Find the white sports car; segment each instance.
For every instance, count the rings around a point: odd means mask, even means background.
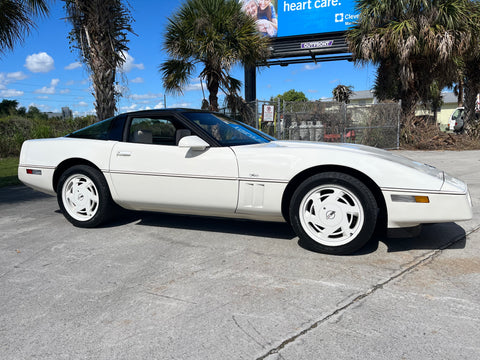
[[[29,140],[23,144],[18,171],[19,180],[32,188],[56,196],[63,214],[74,225],[80,227],[95,227],[109,219],[116,205],[128,209],[242,218],[289,222],[304,244],[316,251],[334,254],[346,254],[358,250],[371,238],[375,230],[418,228],[420,224],[466,220],[472,218],[472,205],[466,184],[433,167],[412,161],[386,151],[359,145],[280,141],[220,114],[195,110],[167,109],[122,114],[77,131],[62,138]]]

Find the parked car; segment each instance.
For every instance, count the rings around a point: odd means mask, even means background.
[[[457,107],[453,112],[450,117],[449,122],[449,130],[453,131],[457,133],[462,132],[464,127],[464,116],[465,112],[464,107]]]
[[[314,250],[332,254],[344,254],[354,252],[366,244],[376,230],[414,229],[421,224],[465,220],[472,218],[472,205],[466,184],[431,166],[412,161],[383,150],[359,145],[285,141],[279,141],[253,128],[219,114],[196,110],[166,109],[121,114],[60,138],[29,140],[22,145],[18,174],[20,180],[34,189],[57,196],[59,206],[67,220],[77,227],[96,227],[109,220],[116,205],[127,209],[244,218],[273,221],[288,221],[304,244]]]

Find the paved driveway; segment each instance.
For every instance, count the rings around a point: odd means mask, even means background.
[[[474,219],[467,222],[425,226],[420,236],[414,239],[381,239],[356,255],[339,257],[310,252],[299,246],[292,230],[285,224],[267,223],[145,213],[129,213],[107,227],[89,230],[74,228],[61,215],[55,199],[22,187],[0,188],[0,357],[6,359],[362,359],[479,359],[480,345],[480,151],[464,152],[400,152],[408,157],[435,165],[468,182],[476,206]]]

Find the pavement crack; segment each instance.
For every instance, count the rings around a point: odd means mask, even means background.
[[[250,334],[238,323],[235,317],[235,315],[232,315],[232,318],[235,324],[244,334],[258,345],[262,347],[264,347],[264,345],[263,345]],[[258,331],[254,330],[258,333]]]
[[[176,301],[187,303],[195,305],[198,303],[194,302],[193,302],[179,298],[165,295],[160,294],[148,291],[145,291],[145,293],[158,297],[164,298]]]
[[[446,249],[452,246],[463,239],[480,230],[480,225],[471,230],[467,233],[457,236],[443,246],[438,249],[433,250],[424,254],[420,257],[415,259],[404,268],[391,276],[386,280],[375,285],[346,304],[336,309],[332,312],[321,319],[315,322],[305,329],[286,339],[277,346],[273,348],[263,355],[257,358],[256,360],[262,360],[272,355],[277,354],[288,345],[294,342],[301,337],[312,331],[332,318],[342,313],[350,308],[355,304],[363,300],[397,279],[413,271],[418,267],[431,261],[437,257]]]

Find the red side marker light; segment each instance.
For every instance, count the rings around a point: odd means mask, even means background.
[[[36,175],[42,175],[42,174],[41,170],[30,169],[26,169],[27,174]]]

